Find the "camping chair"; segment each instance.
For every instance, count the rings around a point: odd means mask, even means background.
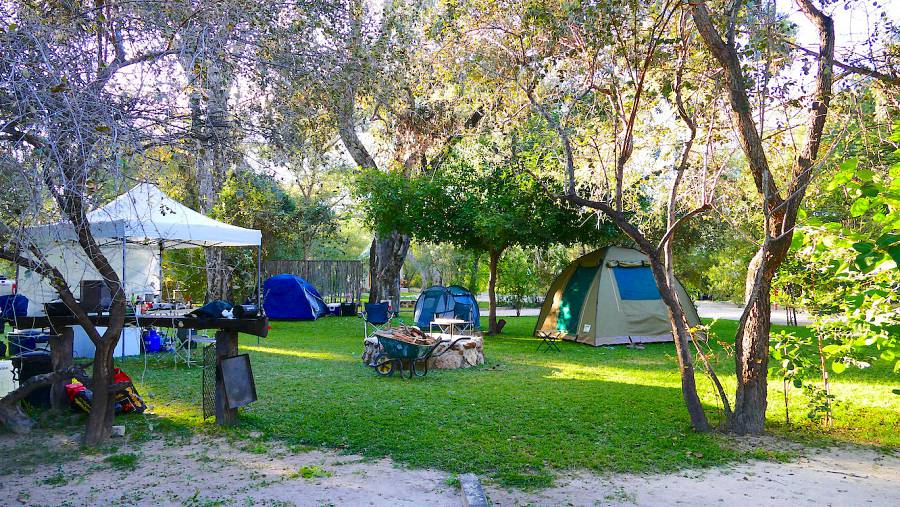
[[[556,331],[537,331],[536,336],[542,339],[537,348],[538,353],[543,347],[546,353],[547,352],[554,350],[561,352],[558,343],[561,339],[563,333]]]
[[[472,318],[473,313],[472,310],[472,305],[464,303],[456,302],[452,311],[444,312],[448,314],[452,314],[452,318],[465,321],[463,324],[457,324],[456,329],[461,332],[470,332],[474,330],[475,324]]]
[[[357,314],[364,320],[364,338],[368,338],[374,335],[375,332],[391,327],[392,320],[397,317],[398,312],[390,310],[388,303],[364,303],[364,311]],[[371,334],[369,330],[370,325],[372,328]]]

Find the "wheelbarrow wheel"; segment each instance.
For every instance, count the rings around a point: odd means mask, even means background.
[[[423,377],[427,375],[428,370],[427,359],[417,359],[412,364],[412,368],[415,376],[419,377]]]
[[[392,376],[395,370],[395,366],[394,361],[385,355],[379,354],[373,360],[374,368],[377,373],[381,376]]]

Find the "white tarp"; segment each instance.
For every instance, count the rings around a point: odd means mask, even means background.
[[[126,294],[131,295],[155,294],[159,292],[159,251],[148,246],[128,244],[125,259],[126,270],[124,278]],[[102,280],[101,276],[88,260],[84,252],[76,243],[64,242],[42,251],[48,262],[59,270],[72,289],[75,296],[80,299],[80,280]],[[45,278],[29,270],[21,269],[18,278],[18,293],[28,298],[29,302],[28,315],[43,315],[43,304],[58,299],[58,293]],[[122,276],[123,255],[121,242],[102,247],[103,254],[107,257],[116,273]]]
[[[195,211],[170,198],[154,185],[147,183],[141,183],[104,206],[88,213],[87,217],[95,237],[101,242],[106,239],[126,237],[129,243],[142,243],[171,248],[211,247],[216,246],[257,246],[261,244],[261,234],[259,230],[247,229],[220,222]],[[44,225],[29,229],[29,234],[36,243],[43,244],[59,241],[76,241],[73,226],[67,222]]]
[[[123,276],[123,260],[125,267],[124,277],[126,296],[159,293],[160,249],[224,246],[259,246],[262,232],[222,223],[199,213],[170,198],[154,185],[143,182],[102,207],[88,213],[88,219],[95,238],[102,246],[102,251],[118,274]],[[71,223],[55,223],[31,228],[26,232],[35,244],[39,245],[47,260],[60,271],[74,292],[76,297],[80,297],[80,280],[101,280],[78,243]],[[43,304],[58,298],[56,292],[46,280],[31,271],[22,269],[18,278],[18,292],[29,299],[29,315],[43,314]]]

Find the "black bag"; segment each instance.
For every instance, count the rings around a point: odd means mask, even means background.
[[[199,308],[187,314],[187,316],[202,319],[213,319],[222,318],[222,313],[223,311],[232,309],[232,305],[226,301],[220,300],[214,300]]]

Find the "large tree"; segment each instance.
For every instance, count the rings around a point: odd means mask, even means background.
[[[504,252],[512,246],[529,246],[547,248],[553,245],[581,243],[595,244],[611,240],[616,235],[608,223],[599,223],[594,216],[564,202],[547,199],[547,188],[553,185],[552,180],[538,180],[518,168],[518,161],[512,154],[502,155],[493,142],[476,143],[473,155],[461,156],[456,149],[447,159],[441,172],[410,179],[373,172],[362,175],[359,188],[368,216],[377,226],[399,230],[420,241],[435,243],[450,243],[473,251],[487,253],[489,260],[489,334],[497,333],[496,296],[499,262]]]
[[[762,35],[762,31],[778,34],[778,41],[786,35],[773,25],[776,21],[743,2],[731,2],[718,13],[713,13],[705,1],[690,3],[690,11],[696,30],[724,78],[722,93],[727,99],[734,128],[759,198],[758,208],[764,219],[763,238],[748,267],[745,292],[746,308],[740,320],[735,341],[735,357],[737,386],[730,426],[737,433],[761,433],[764,429],[767,400],[767,372],[768,366],[772,279],[787,256],[797,223],[799,211],[810,184],[820,171],[828,155],[822,153],[837,67],[876,78],[892,86],[898,83],[896,77],[857,63],[850,65],[835,60],[836,37],[833,18],[827,13],[828,1],[823,8],[811,0],[796,0],[795,5],[817,32],[818,48],[813,50],[790,43],[795,55],[808,57],[815,69],[813,86],[810,92],[790,87],[772,87],[780,92],[777,100],[782,103],[797,101],[807,108],[804,132],[794,134],[796,143],[788,169],[781,176],[772,160],[778,158],[777,146],[767,140],[763,123],[769,104],[771,54],[778,50]],[[764,43],[760,46],[771,50],[763,53],[740,49],[738,29],[745,29]],[[748,76],[749,62],[762,63],[766,71],[760,75]]]
[[[458,142],[462,133],[475,127],[484,115],[481,106],[462,100],[464,92],[455,87],[459,76],[438,75],[434,63],[436,47],[429,42],[425,24],[429,2],[390,1],[377,5],[359,0],[347,0],[316,3],[297,2],[292,8],[295,20],[268,43],[268,51],[275,55],[271,73],[279,78],[269,82],[284,117],[304,120],[315,117],[314,129],[330,129],[359,169],[375,169],[408,177],[424,172],[434,172],[441,164],[449,147]],[[370,249],[370,300],[398,299],[400,274],[411,239],[399,231],[379,227]]]
[[[530,151],[547,155],[541,170],[553,169],[565,183],[560,196],[572,204],[597,210],[625,234],[650,260],[651,270],[670,317],[682,383],[683,396],[694,428],[705,432],[710,426],[697,392],[692,351],[697,346],[676,294],[672,242],[678,229],[691,218],[712,208],[722,166],[709,150],[696,150],[695,142],[702,141],[708,146],[717,139],[719,118],[709,107],[713,99],[693,83],[715,83],[715,74],[706,71],[692,51],[696,46],[676,0],[624,4],[609,3],[572,5],[565,2],[510,2],[473,2],[464,16],[456,16],[468,30],[459,29],[455,42],[480,56],[473,60],[484,77],[507,91],[508,100],[537,113],[553,137]],[[723,400],[724,392],[702,353],[701,357]]]
[[[0,62],[0,166],[3,176],[3,202],[19,202],[21,206],[0,215],[0,257],[47,277],[96,347],[90,382],[95,392],[85,434],[85,442],[93,445],[108,437],[114,413],[113,352],[124,323],[126,296],[121,280],[95,236],[86,215],[107,195],[120,192],[132,186],[121,169],[128,160],[142,151],[145,146],[167,141],[170,108],[175,105],[153,94],[145,85],[160,77],[160,64],[175,53],[162,35],[163,31],[143,10],[144,4],[105,2],[99,4],[7,2],[0,7],[0,44],[4,49]],[[108,329],[101,333],[76,300],[73,291],[59,271],[45,256],[45,245],[24,231],[31,225],[60,221],[72,227],[74,240],[112,293]]]

